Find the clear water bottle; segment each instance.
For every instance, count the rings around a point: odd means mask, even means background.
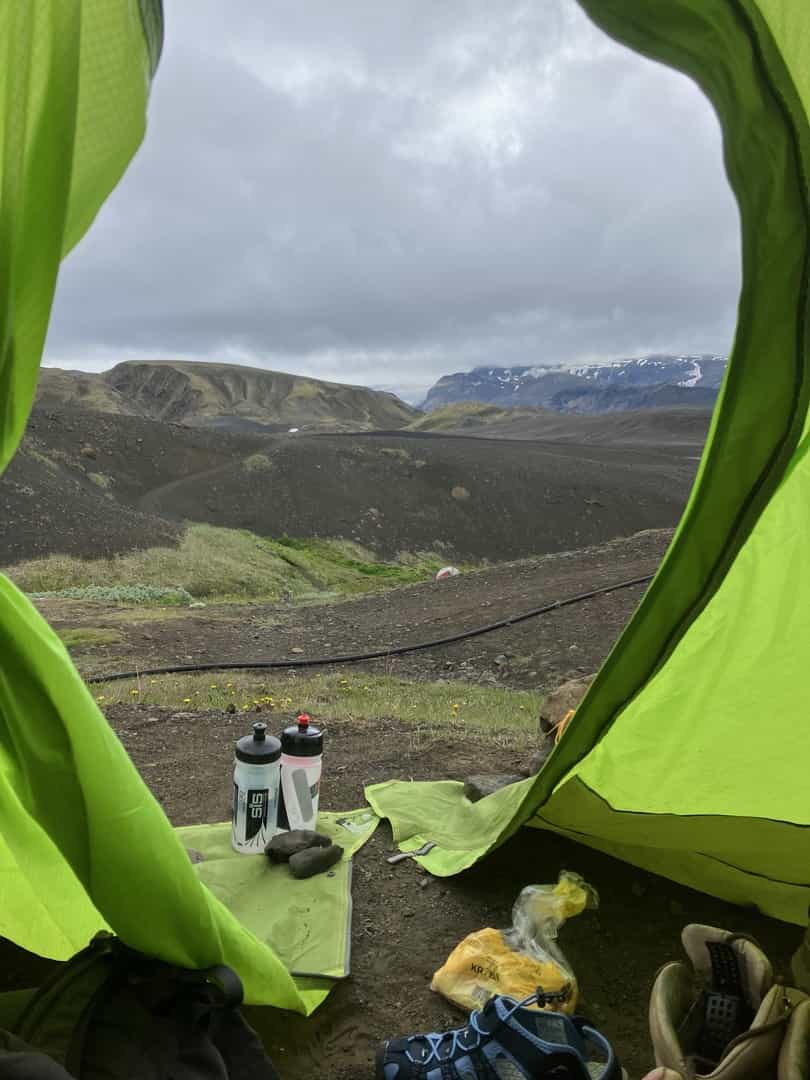
[[[276,831],[280,782],[281,743],[277,738],[267,735],[265,723],[258,722],[253,725],[253,734],[241,738],[236,744],[233,783],[232,845],[236,851],[249,854],[260,854]]]
[[[295,724],[284,729],[281,739],[281,786],[282,792],[278,823],[280,829],[315,829],[318,815],[320,783],[322,769],[323,731],[312,724],[310,716],[301,712]]]

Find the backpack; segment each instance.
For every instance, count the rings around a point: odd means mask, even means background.
[[[247,1024],[238,1009],[242,999],[242,984],[234,970],[221,965],[202,971],[191,971],[159,961],[129,948],[112,935],[102,932],[81,952],[59,969],[34,995],[16,1021],[12,1032],[0,1032],[0,1080],[280,1080],[256,1033]]]

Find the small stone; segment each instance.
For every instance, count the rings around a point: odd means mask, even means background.
[[[431,884],[431,879],[427,877],[420,879],[417,886],[421,889],[425,889]]]
[[[508,663],[509,657],[505,654],[498,654],[494,659],[494,663],[498,666],[504,666]]]
[[[554,748],[555,743],[553,737],[546,737],[538,749],[530,758],[527,763],[521,771],[524,777],[527,777],[539,773]]]
[[[338,845],[332,844],[327,847],[310,847],[293,855],[288,862],[292,876],[298,879],[305,879],[328,870],[340,860],[343,854],[343,848]]]
[[[325,848],[331,846],[331,841],[328,837],[311,830],[292,830],[290,831],[277,833],[265,847],[265,853],[272,862],[287,862],[296,854],[312,848]]]
[[[294,654],[300,654],[304,652],[303,648],[299,647],[292,647],[290,651]]]
[[[493,774],[491,775],[476,775],[467,778],[464,783],[464,794],[469,801],[475,802],[503,788],[524,779],[520,775],[512,774]]]
[[[200,852],[195,849],[190,848],[186,850],[192,864],[196,864],[200,863],[204,861],[204,856]]]

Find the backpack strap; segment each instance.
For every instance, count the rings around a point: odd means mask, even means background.
[[[242,981],[233,969],[225,965],[215,965],[198,973],[209,985],[215,988],[220,994],[220,1000],[217,1004],[227,1008],[238,1008],[243,1002],[244,994]]]
[[[114,963],[115,939],[111,934],[102,931],[91,941],[90,945],[57,970],[38,990],[16,1021],[12,1032],[28,1044],[45,1053],[60,1064],[65,1065],[77,1027],[99,992],[104,989],[111,976]]]

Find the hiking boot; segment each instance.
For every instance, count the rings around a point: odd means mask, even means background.
[[[710,1077],[714,1080],[757,1080],[774,1075],[791,1007],[787,992],[774,984],[771,963],[753,939],[707,926],[689,925],[683,930],[682,943],[692,966],[679,962],[667,963],[656,976],[651,995],[649,1017],[656,1064],[671,1069],[690,1080]]]
[[[440,1034],[424,1034],[390,1040],[379,1047],[376,1059],[375,1080],[525,1080],[542,1077],[551,1072],[559,1080],[622,1080],[622,1071],[609,1042],[582,1019],[529,1007],[543,1001],[542,990],[520,1002],[502,995],[492,997],[483,1010],[471,1012],[467,1026]]]
[[[810,1080],[810,1001],[805,1000],[796,1006],[791,1015],[778,1060],[778,1080]]]

